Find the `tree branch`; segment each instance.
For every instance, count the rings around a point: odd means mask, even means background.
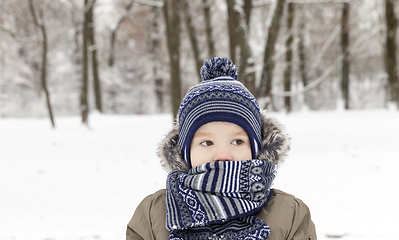
[[[309,69],[307,73],[307,74],[309,77],[318,66],[320,64],[321,60],[325,53],[328,48],[340,31],[341,27],[340,25],[337,25],[328,38],[320,50],[319,53],[316,58],[312,65]]]
[[[275,96],[284,97],[292,97],[306,92],[312,89],[323,82],[323,81],[327,79],[327,77],[334,69],[340,57],[337,57],[335,61],[324,71],[322,75],[318,77],[318,78],[307,85],[302,89],[298,91],[292,92],[294,91],[284,92],[273,91],[272,90],[271,95]]]

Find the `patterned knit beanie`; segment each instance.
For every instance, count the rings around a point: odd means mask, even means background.
[[[179,147],[181,148],[182,154],[189,168],[191,168],[190,151],[191,142],[196,130],[206,123],[221,121],[222,122],[228,122],[236,124],[245,130],[249,137],[251,144],[252,158],[256,158],[258,152],[261,139],[261,118],[259,106],[257,100],[243,84],[237,80],[237,70],[232,61],[226,58],[215,57],[206,61],[200,71],[202,81],[190,88],[180,106],[177,120],[179,125]]]

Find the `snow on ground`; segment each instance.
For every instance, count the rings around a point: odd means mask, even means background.
[[[65,117],[56,119],[57,128],[52,130],[48,119],[0,119],[0,240],[58,240],[125,239],[125,228],[136,207],[144,197],[165,186],[166,174],[160,166],[156,153],[156,146],[172,125],[172,115],[115,116],[92,114],[90,120],[90,129],[81,125],[79,117]],[[339,237],[344,240],[359,239],[399,239],[399,234],[396,230],[399,212],[398,174],[399,160],[399,112],[381,110],[361,111],[302,112],[289,115],[273,113],[285,126],[292,138],[292,147],[288,158],[279,170],[274,187],[290,193],[302,199],[309,207],[318,232],[318,239],[331,239]]]

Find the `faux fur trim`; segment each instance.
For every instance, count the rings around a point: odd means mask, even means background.
[[[266,110],[261,113],[262,117],[262,138],[260,150],[257,156],[257,159],[265,160],[272,163],[276,164],[278,166],[282,164],[287,156],[287,154],[290,149],[290,138],[286,132],[283,126],[273,117],[267,115]]]
[[[173,128],[165,137],[161,142],[158,147],[158,156],[160,157],[163,168],[168,172],[170,172],[174,170],[178,170],[186,172],[190,171],[181,153],[180,147],[178,146],[179,130],[178,124],[175,124]]]
[[[279,166],[283,163],[288,151],[290,150],[290,139],[283,127],[275,118],[271,117],[264,111],[261,113],[262,117],[262,139],[260,149],[256,159],[266,160]],[[189,169],[181,154],[181,151],[178,145],[179,132],[177,123],[173,128],[160,143],[158,149],[158,156],[160,157],[163,168],[168,172],[175,170],[180,170],[188,173]]]

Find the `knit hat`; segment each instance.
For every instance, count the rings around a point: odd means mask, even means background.
[[[244,85],[237,80],[237,69],[231,60],[224,58],[216,57],[206,61],[200,71],[202,81],[189,89],[180,106],[177,119],[179,127],[179,139],[178,143],[183,157],[189,168],[191,168],[190,151],[191,142],[194,135],[198,128],[205,124],[218,121],[234,123],[244,129],[248,135],[250,140],[252,153],[252,158],[256,158],[261,140],[261,118],[259,105],[256,99]]]

